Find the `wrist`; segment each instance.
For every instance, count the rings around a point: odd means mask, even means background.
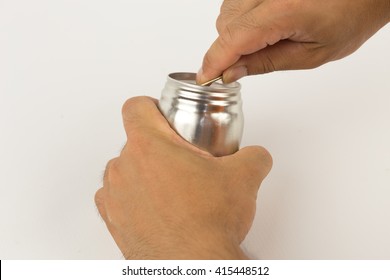
[[[167,237],[163,236],[154,240],[146,240],[145,244],[138,244],[138,246],[131,246],[135,244],[122,244],[122,246],[118,245],[122,252],[125,259],[142,260],[140,259],[149,260],[241,260],[250,259],[245,254],[239,245],[227,238],[215,236],[214,234],[200,237],[195,234],[189,235],[187,234]],[[180,238],[184,236],[186,238]]]
[[[178,249],[176,257],[173,253],[171,257],[180,259],[207,260],[241,260],[250,259],[245,254],[239,245],[229,239],[221,237],[213,236],[208,236],[204,238],[191,239],[191,241],[187,242],[181,246],[177,246]]]

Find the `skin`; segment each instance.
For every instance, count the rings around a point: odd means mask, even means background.
[[[97,191],[95,198],[96,205],[111,234],[126,259],[247,259],[240,247],[252,224],[255,213],[257,195],[260,184],[271,169],[272,161],[270,154],[263,148],[255,146],[244,148],[232,155],[224,157],[214,157],[210,154],[195,147],[184,140],[174,132],[157,108],[157,101],[147,97],[138,97],[128,100],[123,107],[123,121],[127,136],[127,142],[120,155],[108,163],[104,177],[103,187]]]
[[[157,101],[146,97],[137,97],[127,101],[123,108],[123,121],[127,136],[127,143],[119,156],[108,163],[104,177],[103,187],[96,192],[95,199],[96,205],[111,234],[125,257],[131,259],[247,259],[240,247],[252,224],[255,212],[257,193],[261,183],[271,169],[273,159],[263,147],[246,147],[232,155],[218,158],[193,146],[178,136],[170,127],[155,105]],[[352,53],[390,20],[390,0],[224,0],[217,22],[219,36],[205,55],[202,67],[197,77],[197,82],[202,83],[223,74],[224,82],[230,82],[245,76],[281,70],[314,68],[328,62],[342,58]]]
[[[220,14],[217,20],[218,37],[204,56],[202,67],[197,76],[197,82],[200,84],[223,74],[223,80],[227,83],[234,81],[244,76],[267,73],[280,70],[309,69],[317,67],[328,62],[340,59],[354,52],[367,40],[382,27],[390,21],[390,0],[261,0],[224,0]]]

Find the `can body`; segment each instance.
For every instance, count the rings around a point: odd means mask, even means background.
[[[196,73],[173,73],[168,76],[166,84],[162,92],[159,104],[160,110],[175,131],[186,140],[200,148],[209,152],[215,156],[222,156],[234,153],[238,150],[242,136],[244,123],[240,90],[241,86],[238,82],[229,84],[215,83],[209,86],[200,86],[195,83]]]

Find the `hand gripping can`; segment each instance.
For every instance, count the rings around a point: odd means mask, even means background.
[[[215,82],[209,86],[203,86],[197,85],[195,81],[196,77],[196,73],[173,73],[168,75],[167,81],[160,98],[159,105],[159,109],[175,131],[183,138],[201,149],[205,150],[216,156],[222,156],[232,154],[238,150],[242,136],[244,120],[242,110],[242,104],[240,92],[241,85],[237,82],[228,84],[224,84],[220,82]]]

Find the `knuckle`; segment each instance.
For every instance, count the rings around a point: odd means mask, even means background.
[[[256,150],[255,154],[257,161],[261,163],[259,166],[263,167],[261,168],[266,168],[267,174],[269,171],[272,167],[273,163],[273,159],[271,155],[268,150],[261,146],[256,146]]]
[[[226,26],[229,22],[231,22],[241,14],[242,14],[242,9],[241,11],[240,5],[237,5],[236,1],[225,1],[221,7],[219,16],[218,17],[216,23],[216,25],[218,32],[222,32],[222,31]]]
[[[249,60],[247,64],[248,72],[249,75],[253,75],[273,72],[277,70],[277,68],[271,56],[265,52],[260,51],[260,52],[255,53]]]
[[[230,48],[233,45],[235,37],[236,24],[234,23],[230,23],[225,26],[225,28],[221,31],[220,35],[221,41],[221,46],[226,49]]]
[[[263,63],[259,66],[263,68],[261,69],[263,72],[264,73],[270,73],[276,71],[276,67],[274,63],[272,58],[268,55],[265,55],[263,60],[262,61]]]
[[[258,20],[258,18],[252,13],[247,13],[243,15],[242,15],[237,22],[237,23],[241,28],[242,29],[250,29],[255,28],[259,25]]]
[[[104,188],[100,188],[95,194],[94,199],[96,205],[100,213],[101,210],[104,206],[105,197],[105,193],[103,189]]]
[[[134,106],[136,105],[137,101],[138,98],[136,97],[132,98],[131,98],[127,100],[126,100],[122,107],[122,115],[125,116],[123,117],[128,116],[129,112],[131,112]]]
[[[220,13],[228,16],[232,18],[233,17],[235,17],[243,13],[242,4],[240,1],[234,0],[229,0],[227,1],[225,0],[220,9]]]
[[[106,170],[114,170],[112,169],[116,168],[118,160],[118,158],[114,158],[110,160],[109,160],[106,165]]]
[[[217,17],[216,23],[216,27],[219,34],[221,34],[224,29],[226,25],[225,17],[221,14]]]
[[[122,107],[122,114],[123,116],[127,116],[128,113],[131,112],[131,111],[137,102],[137,97],[133,97],[135,98],[131,98],[127,100],[126,100]]]
[[[240,48],[242,44],[241,40],[243,32],[255,28],[256,23],[250,21],[251,16],[244,15],[237,19],[229,22],[230,23],[225,24],[223,28],[220,33],[221,43],[221,47],[226,50],[231,50],[229,51],[237,52],[237,48]]]
[[[263,147],[261,146],[259,146],[258,149],[259,156],[260,156],[263,162],[267,162],[269,164],[267,165],[272,165],[273,161],[273,159],[269,151]]]
[[[111,185],[116,182],[118,177],[119,171],[119,163],[118,158],[113,158],[115,159],[111,159],[107,164],[105,169],[103,181],[104,185]]]
[[[303,49],[304,57],[302,64],[303,64],[302,68],[305,69],[310,69],[318,67],[332,60],[332,55],[333,51],[330,51],[326,48],[322,46],[316,46],[316,45],[312,43],[308,43],[306,44],[302,44]]]
[[[134,118],[136,119],[140,117],[144,111],[145,105],[150,102],[149,98],[145,96],[137,96],[139,97],[134,97],[129,99],[123,104],[122,109],[122,115],[124,119],[124,120],[129,121],[133,120]]]

